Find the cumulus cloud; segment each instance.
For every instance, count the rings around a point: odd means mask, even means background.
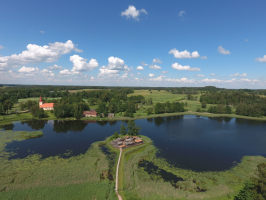
[[[46,69],[55,70],[62,70],[64,68],[61,66],[59,66],[55,64],[52,66],[50,66]]]
[[[173,69],[180,70],[195,71],[202,71],[200,69],[195,67],[196,68],[192,68],[189,66],[183,66],[177,63],[173,63],[172,66]]]
[[[142,73],[138,72],[137,75],[140,75]]]
[[[104,66],[99,69],[100,70],[100,74],[99,72],[98,77],[105,76],[119,76],[120,71],[124,71],[125,73],[130,71],[130,68],[123,62],[125,61],[121,59],[116,57],[109,57],[108,60],[108,67]]]
[[[154,77],[156,75],[153,74],[149,74],[149,77]]]
[[[74,43],[70,40],[69,40],[65,43],[57,42],[53,43],[49,43],[49,46],[45,45],[43,46],[39,46],[35,44],[31,44],[27,45],[27,50],[24,51],[20,54],[14,54],[10,56],[8,56],[0,57],[0,69],[7,69],[11,67],[15,67],[28,64],[36,64],[42,62],[52,63],[52,62],[56,61],[64,54],[70,53],[71,51],[82,52],[82,50],[78,49]]]
[[[266,55],[264,55],[263,58],[258,57],[258,58],[255,59],[255,61],[260,62],[266,62]]]
[[[213,76],[217,76],[216,75],[215,73],[213,73],[209,75]]]
[[[222,46],[219,46],[217,50],[218,50],[219,53],[224,54],[230,54],[230,51],[229,50],[225,50]]]
[[[127,78],[128,77],[128,73],[126,73],[122,75],[121,78]]]
[[[184,13],[185,14],[187,13],[184,11],[180,11],[179,14],[180,17],[183,17]]]
[[[202,56],[201,59],[207,59],[207,56]]]
[[[44,31],[40,31],[40,33],[44,34],[46,32]]]
[[[129,5],[128,9],[125,9],[127,10],[121,12],[121,16],[126,16],[127,20],[128,19],[132,18],[138,21],[139,20],[138,16],[139,18],[140,13],[144,13],[144,14],[148,15],[147,11],[144,9],[138,10],[134,7],[136,6],[130,5]]]
[[[145,69],[141,66],[139,66],[135,69],[139,70],[143,70]]]
[[[156,78],[150,78],[151,81],[162,81],[164,79],[161,79],[166,77],[164,76],[160,76]]]
[[[161,59],[160,61],[159,58],[155,58],[154,60],[153,58],[153,63],[162,63]]]
[[[91,59],[88,64],[87,61],[88,60],[81,57],[78,55],[73,55],[72,57],[71,55],[69,61],[73,62],[73,69],[70,71],[90,71],[98,67],[99,65],[96,59]]]
[[[201,82],[206,83],[210,84],[208,83],[225,83],[229,84],[240,83],[247,83],[254,84],[258,82],[262,82],[256,79],[253,80],[249,79],[240,79],[238,80],[234,78],[230,80],[225,80],[213,79],[209,79],[207,78],[200,81]]]
[[[22,68],[18,70],[18,72],[25,73],[35,73],[39,72],[39,70],[36,66],[36,68],[32,67],[27,67],[23,66]]]
[[[7,47],[5,47],[1,45],[0,44],[0,49],[5,49]]]
[[[200,74],[196,75],[196,77],[204,77],[204,75],[203,74]]]
[[[153,65],[153,64],[149,66],[150,69],[154,69],[158,70],[162,68],[161,67],[157,65]]]
[[[235,76],[233,77],[240,76],[247,76],[247,74],[245,73],[241,74],[241,75],[238,73],[234,74],[229,75],[231,76]]]
[[[165,81],[173,82],[184,83],[195,83],[195,80],[193,79],[182,78],[180,79],[165,79]]]
[[[180,51],[180,52],[175,48],[173,49],[172,49],[167,53],[172,54],[174,54],[172,55],[176,58],[191,58],[189,59],[194,58],[199,58],[200,56],[198,52],[196,51],[195,51],[191,53],[186,50],[184,51]]]
[[[162,71],[163,74],[164,72],[164,74],[169,72],[167,71]]]
[[[58,73],[61,75],[71,75],[72,73],[67,69],[63,69],[65,70],[62,70]]]
[[[144,66],[148,66],[149,65],[144,62],[141,62],[140,65]]]
[[[52,77],[56,75],[53,73],[53,72],[46,69],[44,69],[41,71],[42,75],[47,76],[51,76]]]

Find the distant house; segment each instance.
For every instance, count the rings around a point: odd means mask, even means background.
[[[83,114],[85,117],[97,117],[97,113],[98,112],[94,111],[90,110],[92,111],[84,111]]]
[[[54,110],[54,103],[43,103],[41,96],[40,97],[39,104],[39,108],[43,108],[43,110]]]
[[[101,113],[101,116],[104,117],[114,117],[115,116],[114,113],[108,113],[108,115],[106,116],[104,116],[104,113]]]
[[[114,113],[108,113],[108,117],[114,117],[115,116]]]

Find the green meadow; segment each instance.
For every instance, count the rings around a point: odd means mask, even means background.
[[[101,151],[99,147],[102,143],[100,142],[93,143],[86,153],[68,158],[62,158],[58,156],[55,156],[43,159],[41,155],[35,154],[29,156],[23,159],[8,159],[15,153],[11,152],[7,152],[5,148],[7,144],[13,141],[22,141],[26,139],[22,136],[24,132],[6,131],[0,131],[0,199],[11,200],[27,200],[68,199],[89,199],[93,200],[98,199],[117,199],[114,189],[114,182],[108,179],[108,161],[105,154]],[[27,133],[32,135],[33,133]]]

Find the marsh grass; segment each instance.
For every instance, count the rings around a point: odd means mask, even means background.
[[[26,139],[32,138],[36,138],[41,137],[43,136],[43,132],[41,131],[34,131],[30,132],[26,131],[21,131],[20,136]]]
[[[7,143],[14,141],[21,141],[26,139],[21,136],[21,132],[9,131],[0,131],[0,195],[0,199],[50,199],[116,199],[116,195],[114,191],[114,183],[107,178],[101,179],[102,176],[108,176],[108,161],[102,152],[99,147],[104,142],[99,142],[93,143],[86,153],[68,158],[64,158],[57,156],[55,156],[43,159],[41,155],[35,154],[29,156],[23,159],[7,159],[15,153],[13,152],[8,152],[5,148]]]
[[[258,164],[262,162],[265,162],[266,158],[261,156],[249,156],[243,157],[242,162],[239,164],[226,171],[214,172],[199,172],[178,168],[171,165],[164,159],[156,156],[157,149],[152,145],[147,145],[141,148],[129,151],[124,153],[125,158],[123,161],[124,170],[123,177],[123,189],[126,199],[233,199],[233,197],[242,187],[245,181],[252,177]],[[173,183],[167,182],[155,172],[151,175],[146,172],[143,167],[139,167],[139,162],[145,160],[153,163],[156,166],[172,174],[177,177],[181,177],[185,181],[178,181],[174,187]]]

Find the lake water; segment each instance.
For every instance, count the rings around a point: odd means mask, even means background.
[[[179,116],[159,118],[142,119],[134,121],[142,127],[141,134],[148,136],[154,141],[154,145],[161,151],[157,155],[164,158],[173,165],[183,168],[198,171],[217,171],[226,170],[230,168],[235,164],[240,162],[241,158],[246,155],[259,155],[266,156],[266,121],[260,121],[230,118],[211,118],[188,115],[186,116]],[[45,158],[50,156],[61,155],[61,156],[69,150],[75,155],[85,153],[93,142],[100,141],[120,130],[121,121],[108,122],[78,121],[55,121],[31,120],[33,121],[15,123],[12,125],[1,126],[5,130],[23,131],[24,130],[29,131],[42,130],[44,135],[41,138],[29,139],[19,142],[16,141],[8,144],[6,147],[9,151],[13,151],[17,154],[10,159],[23,158],[33,153],[41,154]]]

